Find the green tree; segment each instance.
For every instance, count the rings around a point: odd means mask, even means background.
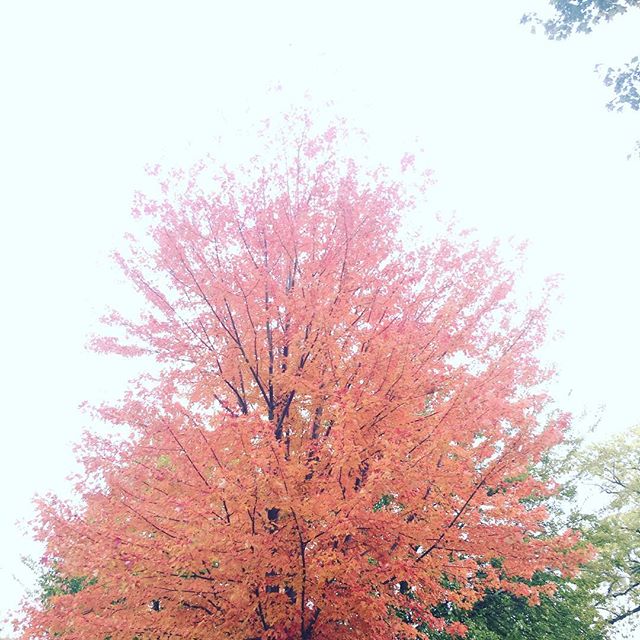
[[[538,586],[555,582],[555,592],[542,595],[538,603],[532,603],[525,597],[519,597],[502,590],[490,591],[468,611],[449,604],[440,605],[433,611],[434,615],[447,623],[458,622],[467,626],[467,640],[577,640],[607,640],[611,628],[595,606],[596,596],[593,582],[580,577],[570,580],[561,578],[549,572],[539,572],[526,585]],[[425,638],[432,640],[446,640],[451,637],[445,633],[424,628]],[[407,622],[411,622],[410,616],[405,610],[399,609],[395,613]],[[400,584],[400,592],[411,598],[411,589]]]
[[[614,628],[597,607],[602,604],[601,581],[599,571],[600,556],[595,560],[584,566],[579,575],[571,578],[562,578],[552,572],[537,572],[530,581],[520,580],[524,587],[554,583],[555,589],[541,594],[538,601],[501,590],[488,590],[482,599],[475,603],[471,609],[460,608],[449,603],[438,606],[433,612],[435,616],[449,622],[460,622],[468,628],[467,640],[586,640],[606,640]],[[555,478],[565,478],[565,482],[551,495],[534,494],[527,500],[531,508],[544,506],[549,514],[545,525],[546,535],[556,536],[566,529],[584,527],[585,523],[591,526],[594,518],[575,510],[577,481],[585,475],[582,469],[576,474],[576,458],[583,462],[586,456],[581,440],[569,434],[564,443],[546,454],[540,464],[530,469],[527,475],[542,483],[550,483]],[[394,505],[397,510],[401,505],[395,504],[392,495],[384,495],[373,509],[382,509]],[[424,629],[425,636],[432,640],[445,640],[449,637],[445,633]],[[584,545],[606,544],[610,540],[603,530],[600,540],[591,539]],[[398,588],[408,599],[412,598],[410,585],[399,583]],[[407,611],[398,608],[395,614],[406,619]],[[501,560],[497,557],[491,564],[498,570],[501,565]]]
[[[584,519],[583,528],[586,537],[598,550],[597,558],[586,567],[585,576],[600,589],[597,604],[612,625],[625,620],[635,627],[640,621],[640,426],[637,426],[603,444],[592,446],[582,453],[579,459],[582,482],[587,486],[594,485],[600,489],[607,498],[606,503],[595,515]]]
[[[565,527],[582,529],[584,541],[595,547],[595,558],[583,567],[576,579],[555,579],[557,587],[556,593],[541,596],[539,605],[533,605],[525,598],[498,591],[490,592],[469,611],[443,607],[437,612],[442,617],[463,622],[469,629],[468,639],[473,640],[543,640],[560,639],[603,640],[624,625],[632,633],[640,621],[640,425],[601,444],[585,447],[579,439],[567,440],[563,449],[551,452],[540,466],[531,472],[541,480],[562,477],[567,479],[561,490],[552,498],[540,498],[551,514],[547,527],[549,534],[556,535]],[[577,508],[584,495],[590,495],[588,504],[597,506],[589,513]]]
[[[574,640],[578,638],[582,640],[605,640],[608,629],[594,605],[593,596],[590,586],[581,580],[569,581],[557,579],[558,587],[554,595],[542,596],[539,605],[533,605],[524,598],[518,597],[502,592],[491,592],[461,619],[469,628],[468,640]]]

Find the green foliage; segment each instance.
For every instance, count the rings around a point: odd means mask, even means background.
[[[374,512],[379,511],[390,505],[394,502],[395,498],[392,494],[385,494],[374,504],[373,508]]]
[[[526,598],[517,597],[501,591],[491,591],[469,611],[444,606],[433,613],[450,621],[460,621],[468,627],[467,640],[577,640],[604,640],[607,636],[607,625],[598,613],[593,603],[593,595],[588,584],[579,581],[569,581],[563,580],[554,575],[540,574],[534,578],[533,583],[541,584],[545,582],[553,581],[558,585],[556,593],[552,596],[542,596],[540,605],[531,605]],[[445,633],[431,632],[428,636],[430,640],[451,640]]]
[[[77,593],[96,582],[95,578],[81,577],[64,577],[55,566],[46,569],[31,558],[23,557],[22,561],[26,566],[37,574],[36,587],[36,595],[45,606],[48,604],[52,597]]]
[[[525,598],[512,595],[503,591],[490,591],[468,611],[446,604],[441,605],[432,610],[433,615],[447,623],[460,622],[468,628],[467,640],[578,640],[606,640],[611,627],[600,615],[594,603],[593,583],[582,579],[568,580],[549,573],[537,573],[529,584],[538,585],[553,582],[558,586],[555,593],[549,596],[542,595],[538,605],[532,604]],[[445,631],[435,631],[422,624],[418,629],[428,640],[451,640],[451,636]],[[408,623],[412,623],[411,613],[399,607],[393,613]],[[398,590],[410,598],[412,592],[407,584],[401,582]]]
[[[585,577],[601,591],[597,604],[613,624],[626,619],[631,625],[640,623],[640,425],[607,442],[587,449],[579,458],[580,479],[584,484],[598,487],[608,499],[603,507],[595,514],[583,518],[582,526],[585,536],[598,550],[597,558],[585,569]]]
[[[603,640],[606,636],[605,625],[594,606],[590,590],[580,583],[559,582],[558,589],[552,597],[542,596],[540,605],[531,605],[526,599],[499,592],[490,593],[469,612],[468,622],[470,640],[565,640],[581,638],[583,640]]]

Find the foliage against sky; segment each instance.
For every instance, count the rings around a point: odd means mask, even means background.
[[[132,434],[125,440],[88,434],[80,452],[87,474],[78,481],[75,503],[51,497],[40,502],[39,536],[46,544],[45,564],[64,579],[84,577],[81,591],[53,594],[45,606],[27,602],[22,623],[24,638],[58,633],[66,638],[109,637],[113,640],[166,636],[190,638],[403,638],[419,636],[424,628],[463,634],[465,625],[434,614],[442,603],[470,609],[489,588],[536,602],[554,590],[553,582],[532,583],[537,571],[571,575],[586,554],[571,531],[550,538],[544,530],[545,509],[536,498],[554,492],[554,484],[532,478],[527,471],[561,438],[567,416],[553,412],[545,384],[551,374],[534,356],[545,335],[546,305],[520,309],[511,295],[515,274],[488,248],[451,228],[427,246],[410,246],[400,241],[401,212],[412,207],[413,197],[382,168],[366,169],[344,155],[347,134],[339,125],[317,134],[305,115],[289,119],[283,130],[266,131],[259,144],[270,151],[233,170],[208,159],[186,171],[153,171],[160,185],[158,196],[137,194],[133,213],[148,227],[148,236],[130,237],[129,249],[116,256],[123,270],[145,299],[145,312],[136,320],[114,312],[107,318],[112,331],[94,344],[107,353],[154,356],[163,372],[134,386],[120,405],[98,408],[101,418]],[[400,166],[410,176],[413,159],[406,155]]]
[[[600,24],[623,16],[630,10],[634,10],[640,7],[638,0],[550,0],[554,12],[550,18],[541,18],[535,14],[526,14],[523,18],[523,22],[541,25],[546,35],[552,39],[564,39],[574,34],[588,34]],[[614,96],[607,105],[609,109],[618,111],[628,108],[636,111],[640,109],[640,64],[638,56],[634,56],[631,60],[616,68],[608,67],[604,73],[604,83],[612,88]]]
[[[607,497],[606,504],[595,517],[586,519],[585,532],[588,538],[598,549],[597,558],[587,566],[586,577],[600,588],[600,593],[596,593],[598,605],[608,620],[613,624],[624,621],[627,626],[637,627],[640,622],[640,427],[636,427],[608,441],[588,448],[583,452],[581,462],[582,482],[598,487]]]

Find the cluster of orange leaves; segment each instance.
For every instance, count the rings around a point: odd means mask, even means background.
[[[145,310],[136,321],[114,313],[108,318],[116,337],[97,339],[96,348],[125,355],[150,354],[162,365],[160,376],[133,389],[120,405],[100,408],[100,416],[131,431],[126,440],[88,436],[81,451],[87,474],[79,485],[81,507],[51,497],[41,502],[39,532],[47,547],[45,561],[63,576],[86,576],[85,589],[24,607],[24,637],[102,638],[269,639],[412,638],[428,627],[462,635],[465,627],[436,618],[433,607],[447,603],[468,609],[491,588],[535,599],[553,587],[531,587],[526,582],[538,570],[572,573],[583,556],[573,535],[547,537],[543,524],[547,516],[540,499],[555,489],[531,477],[530,470],[559,439],[567,416],[552,413],[544,384],[550,374],[534,356],[546,330],[544,306],[522,311],[512,299],[514,273],[489,249],[451,231],[421,247],[400,240],[401,213],[412,206],[412,197],[382,169],[367,171],[340,155],[343,134],[338,127],[316,136],[294,119],[280,150],[233,172],[206,160],[188,172],[168,172],[157,196],[137,195],[134,211],[150,231],[117,257],[126,275],[146,298]]]

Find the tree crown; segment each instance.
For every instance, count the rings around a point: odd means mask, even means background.
[[[45,608],[30,607],[23,622],[26,634],[112,637],[294,638],[417,637],[431,629],[461,635],[465,626],[438,615],[438,606],[469,608],[491,588],[535,601],[555,588],[553,582],[537,584],[530,579],[538,572],[572,573],[586,553],[570,530],[552,538],[545,534],[545,507],[530,498],[554,492],[553,484],[534,479],[528,471],[561,436],[567,416],[551,412],[545,385],[550,373],[534,356],[545,332],[545,305],[522,310],[511,295],[515,274],[497,258],[495,245],[487,248],[451,230],[426,246],[407,246],[398,233],[401,212],[413,203],[407,191],[382,168],[366,170],[343,154],[344,131],[338,126],[314,135],[310,122],[293,118],[284,133],[271,136],[271,160],[255,158],[235,172],[206,160],[191,170],[161,175],[159,196],[137,195],[134,213],[146,221],[147,237],[131,237],[128,251],[117,255],[119,265],[145,298],[145,310],[136,321],[115,312],[107,318],[115,333],[95,341],[96,348],[112,353],[153,355],[163,366],[155,381],[135,387],[120,405],[100,408],[102,418],[131,429],[131,437],[123,442],[88,435],[82,452],[88,475],[79,486],[84,504],[79,510],[53,498],[41,501],[40,536],[47,541],[47,558],[65,576],[89,577],[81,592],[56,594]]]

